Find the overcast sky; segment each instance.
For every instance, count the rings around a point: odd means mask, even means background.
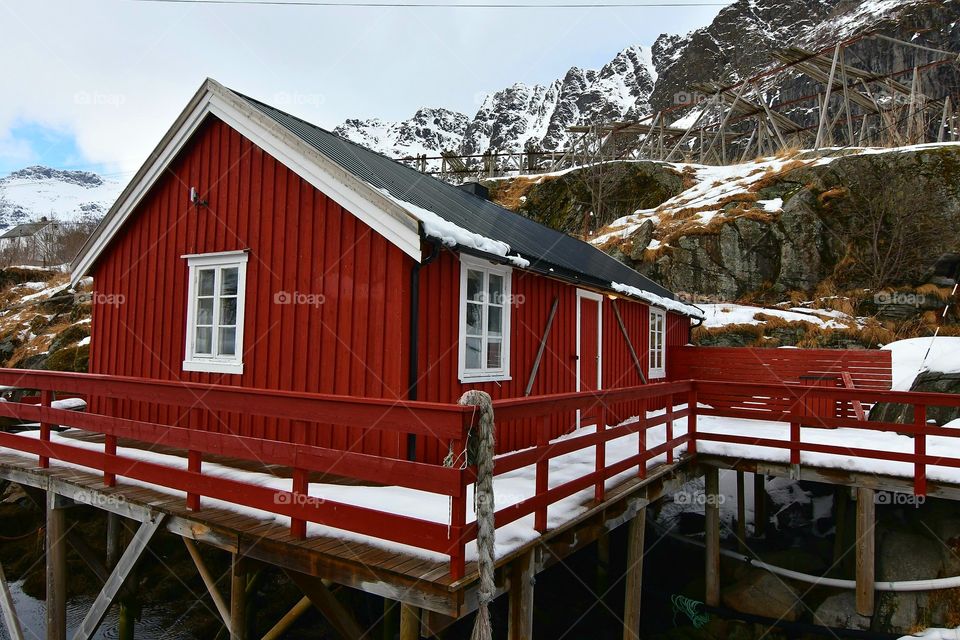
[[[331,129],[348,117],[408,118],[419,106],[443,106],[473,115],[484,95],[518,81],[546,83],[562,75],[571,66],[598,68],[624,47],[637,43],[649,47],[660,33],[683,33],[711,22],[720,6],[562,9],[373,8],[195,5],[124,0],[0,0],[0,58],[5,62],[0,87],[0,175],[36,163],[67,168],[88,168],[125,177],[138,167],[206,76]]]

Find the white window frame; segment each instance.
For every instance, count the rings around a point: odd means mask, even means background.
[[[511,380],[510,371],[511,324],[512,306],[512,269],[504,265],[500,265],[478,258],[461,254],[460,296],[458,377],[461,382],[467,383]],[[503,321],[501,343],[501,367],[495,368],[466,369],[467,280],[468,270],[485,272],[484,291],[487,291],[489,274],[503,276]],[[483,329],[481,363],[485,363],[488,343],[486,315],[489,303],[484,303]]]
[[[190,371],[233,374],[243,374],[243,339],[246,280],[247,251],[232,251],[202,254],[191,254],[180,256],[188,262],[188,289],[185,354],[183,364],[183,371]],[[236,333],[235,354],[231,356],[222,356],[214,354],[195,354],[197,296],[197,273],[199,269],[218,268],[215,280],[214,312],[216,319],[219,315],[219,269],[238,267]],[[211,338],[215,347],[217,339],[216,330]],[[214,327],[218,323],[214,319]]]
[[[648,374],[651,379],[666,378],[666,314],[665,310],[649,306],[649,329],[648,352]],[[656,356],[658,352],[660,356],[659,361],[660,366],[655,366],[657,362]],[[654,343],[659,336],[659,344]]]

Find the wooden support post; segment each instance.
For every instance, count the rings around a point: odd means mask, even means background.
[[[737,530],[738,546],[741,551],[747,551],[746,538],[746,512],[745,489],[745,477],[743,471],[736,471],[737,487]]]
[[[843,568],[847,550],[846,544],[849,530],[848,521],[848,508],[850,501],[850,488],[844,485],[835,486],[834,506],[835,534],[833,556],[833,565],[835,575],[839,576],[843,575]]]
[[[824,97],[821,104],[820,116],[814,148],[815,150],[820,148],[824,133],[824,128],[829,124],[828,111],[830,99],[842,45],[838,43],[835,48],[833,59]]]
[[[381,636],[382,640],[394,640],[399,631],[400,619],[400,603],[385,597],[383,603],[383,613],[381,623]]]
[[[231,595],[230,618],[230,640],[246,640],[248,636],[246,623],[247,611],[247,573],[244,560],[239,554],[233,553],[231,559]]]
[[[72,640],[89,640],[95,633],[110,607],[119,594],[124,583],[147,548],[150,541],[159,529],[164,519],[164,514],[157,514],[142,523],[114,567],[109,577],[78,628]]]
[[[46,499],[46,623],[47,627],[46,640],[66,640],[66,516],[62,503],[62,498],[48,489]]]
[[[604,531],[598,537],[596,541],[596,550],[597,556],[595,582],[594,592],[597,597],[601,597],[609,589],[609,580],[611,561],[610,536],[609,532]]]
[[[210,573],[196,545],[191,539],[184,537],[182,539],[215,606],[225,626],[229,633],[231,615],[228,607],[222,596],[214,578]]]
[[[509,613],[508,628],[508,640],[528,640],[533,637],[534,579],[534,556],[531,549],[514,561],[510,568]]]
[[[0,565],[0,608],[2,612],[8,636],[13,640],[25,640],[20,622],[15,609],[8,583],[3,570],[2,565]]]
[[[644,552],[644,540],[646,507],[641,507],[637,514],[629,523],[625,590],[624,624],[623,635],[624,640],[639,640],[640,636],[643,566]]]
[[[419,610],[417,607],[403,603],[401,603],[400,620],[400,640],[419,640],[420,636],[420,629]]]
[[[707,467],[705,474],[705,544],[706,564],[705,568],[706,586],[705,603],[710,606],[718,606],[720,602],[720,523],[719,500],[719,470],[714,467]]]
[[[320,579],[290,570],[285,570],[286,576],[290,579],[324,616],[337,633],[345,640],[354,640],[361,638],[368,637],[350,613]]]
[[[120,557],[120,538],[122,527],[121,516],[112,512],[107,512],[106,538],[106,564],[108,569],[112,571]]]
[[[296,603],[268,632],[264,634],[261,640],[280,640],[288,629],[305,613],[312,607],[310,600],[305,595],[301,600]]]
[[[856,526],[856,611],[861,615],[870,617],[874,614],[875,594],[874,588],[875,578],[875,494],[873,489],[865,488],[857,488]]]
[[[755,522],[754,533],[755,537],[764,537],[766,532],[767,520],[767,497],[765,487],[765,478],[764,474],[754,473],[754,518]]]

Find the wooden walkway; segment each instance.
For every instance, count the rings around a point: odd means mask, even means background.
[[[289,524],[204,504],[198,512],[188,510],[183,496],[130,484],[119,478],[115,487],[104,486],[102,474],[56,465],[41,469],[33,457],[3,452],[0,456],[0,478],[57,494],[81,504],[87,504],[140,521],[148,514],[165,514],[165,528],[174,534],[283,569],[314,576],[424,609],[424,629],[443,627],[476,609],[477,563],[467,562],[464,578],[451,580],[449,562],[424,559],[420,556],[332,536],[310,536],[302,540],[291,537]],[[537,573],[596,541],[601,535],[632,519],[640,509],[693,478],[693,471],[684,459],[652,469],[644,480],[632,479],[608,491],[603,502],[584,501],[584,513],[497,560],[498,571],[532,552]],[[509,591],[509,580],[497,580],[500,593]]]

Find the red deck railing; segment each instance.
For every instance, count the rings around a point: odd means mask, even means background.
[[[43,467],[56,460],[99,471],[108,487],[122,477],[184,492],[190,509],[202,508],[201,497],[221,500],[291,518],[292,535],[303,537],[308,521],[448,555],[454,580],[464,575],[466,544],[476,538],[476,524],[468,521],[468,485],[474,480],[473,469],[421,463],[300,443],[304,431],[332,424],[380,430],[397,436],[411,433],[435,436],[460,455],[475,417],[472,406],[366,399],[94,375],[0,369],[0,385],[40,391],[41,403],[0,402],[0,415],[41,424],[40,438],[0,431],[0,446],[37,456]],[[532,514],[535,530],[547,531],[549,511],[561,501],[592,488],[594,499],[603,500],[609,480],[627,473],[643,478],[651,461],[676,462],[679,454],[696,455],[699,443],[714,442],[773,448],[787,452],[790,462],[798,463],[803,452],[841,455],[914,464],[915,492],[925,494],[928,466],[960,467],[960,456],[944,458],[927,454],[927,439],[934,436],[960,437],[960,431],[926,423],[929,406],[960,407],[960,396],[783,384],[680,380],[624,389],[500,400],[493,403],[498,422],[535,421],[540,436],[535,447],[503,454],[496,459],[495,475],[525,473],[534,479],[528,495],[503,499],[495,517],[498,528]],[[295,421],[301,428],[287,442],[193,428],[189,420],[173,425],[126,419],[105,413],[75,412],[50,406],[57,394],[79,395],[98,400],[92,406],[109,406],[109,399],[136,400],[191,410],[232,411]],[[440,522],[337,501],[312,499],[309,493],[310,474],[330,474],[366,483],[390,485],[434,493],[450,501],[450,521]],[[914,450],[905,452],[804,442],[802,427],[859,429],[862,433],[899,432],[914,436]],[[203,472],[204,457],[223,456],[292,469],[289,489],[279,490]],[[698,415],[773,421],[791,425],[784,439],[698,430]],[[187,469],[117,453],[118,438],[187,452]],[[913,406],[913,421],[909,424],[858,421],[856,404],[895,403]],[[579,412],[584,424],[599,425],[550,442],[546,426],[550,416]],[[105,436],[102,451],[50,437],[54,425],[74,427]],[[565,455],[590,464],[590,470],[551,486],[551,461],[564,470]],[[623,438],[636,438],[636,449],[615,448],[618,457],[607,459],[607,445],[629,443]],[[638,418],[615,424],[625,407],[641,407]],[[687,429],[674,431],[675,422],[686,419]],[[656,427],[657,441],[647,437]]]

